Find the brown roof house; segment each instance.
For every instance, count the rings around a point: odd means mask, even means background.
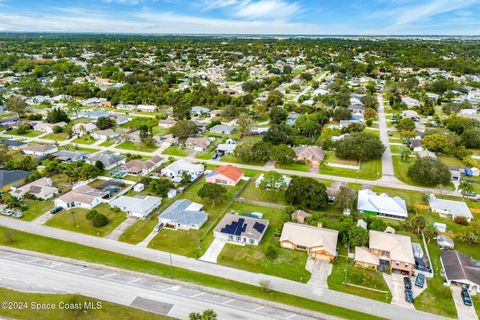
[[[203,151],[207,150],[208,146],[210,145],[210,141],[208,137],[188,137],[185,143],[185,146],[192,149],[196,151]]]
[[[132,175],[136,175],[147,174],[151,172],[157,168],[163,163],[167,160],[157,155],[153,157],[152,158],[145,161],[137,159],[129,161],[129,162],[125,164],[128,174]]]
[[[51,198],[58,193],[58,188],[54,187],[50,178],[44,177],[37,180],[18,188],[14,188],[11,193],[11,195],[17,198],[23,198],[27,193],[32,195],[40,199],[46,200]]]
[[[361,248],[355,251],[355,264],[358,266],[377,269],[379,268],[384,270],[388,268],[392,270],[404,271],[411,275],[412,274],[415,263],[410,237],[391,233],[369,230],[369,248]]]
[[[441,255],[441,261],[444,272],[446,283],[450,284],[455,283],[467,287],[471,290],[478,292],[480,291],[480,261],[473,260],[472,258],[456,250],[442,250]]]
[[[291,219],[296,221],[298,223],[304,224],[307,217],[311,216],[311,214],[305,211],[301,210],[295,210],[291,215]]]
[[[337,247],[338,231],[302,224],[286,222],[283,227],[280,242],[281,247],[296,250],[305,251],[314,259],[330,261],[337,256]]]
[[[325,153],[321,147],[315,146],[301,146],[294,149],[295,153],[295,160],[302,160],[308,162],[317,163],[321,162],[324,158],[325,157]]]
[[[91,187],[87,185],[83,185],[61,196],[54,200],[55,206],[62,207],[68,209],[79,207],[80,208],[91,209],[101,203],[104,197],[108,196],[108,192],[99,190]]]

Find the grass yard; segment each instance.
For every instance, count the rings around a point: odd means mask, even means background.
[[[30,221],[34,220],[36,218],[54,207],[53,200],[25,200],[24,203],[28,206],[27,210],[23,212],[23,220]]]
[[[100,150],[96,149],[90,148],[88,148],[70,145],[66,145],[59,148],[59,149],[70,150],[83,151],[81,152],[95,153]]]
[[[59,133],[52,133],[42,137],[42,139],[45,139],[57,141],[64,141],[68,139],[68,135],[66,132],[63,132]]]
[[[106,147],[111,146],[115,144],[115,139],[108,139],[106,140],[99,145],[102,146]]]
[[[287,170],[292,170],[297,171],[308,172],[310,167],[310,165],[305,163],[306,162],[293,162],[288,164],[284,164],[276,163],[275,166],[277,168]]]
[[[168,134],[170,129],[162,127],[156,126],[152,128],[152,131],[153,135],[164,135]]]
[[[109,219],[109,223],[106,226],[98,228],[94,227],[91,222],[87,220],[86,215],[89,210],[81,208],[76,208],[68,210],[63,210],[58,213],[47,222],[47,225],[64,229],[83,233],[102,237],[108,234],[122,222],[126,219],[126,214],[120,211],[116,212],[108,205],[103,203],[94,208],[97,212],[105,215]]]
[[[142,272],[158,276],[166,277],[228,291],[249,296],[325,313],[342,318],[356,320],[380,320],[381,318],[332,305],[287,294],[275,291],[270,291],[266,292],[261,288],[252,284],[245,284],[185,269],[170,266],[123,255],[73,243],[26,233],[15,230],[13,242],[2,242],[7,246],[70,258],[121,268],[138,272]],[[0,228],[0,242],[4,237],[5,228]]]
[[[347,263],[346,257],[337,257],[334,263],[331,275],[327,278],[328,285],[330,289],[338,291],[361,296],[367,298],[389,303],[392,297],[384,280],[381,272],[359,268],[355,267],[353,261],[349,260]],[[372,289],[386,291],[385,293],[380,292],[347,285],[344,284],[346,270],[347,274],[346,282],[350,284],[371,288]]]
[[[445,164],[449,167],[463,168],[465,165],[462,160],[459,159],[452,156],[449,156],[441,154],[442,155],[437,155],[437,157],[441,162]]]
[[[90,145],[96,142],[97,140],[92,137],[93,136],[88,135],[84,135],[84,136],[78,138],[72,141],[74,143],[81,144]]]
[[[232,155],[226,155],[220,159],[220,161],[225,162],[235,163],[240,164],[246,164],[260,166],[264,166],[266,162],[246,162],[239,159]]]
[[[21,136],[23,137],[27,137],[31,138],[36,137],[42,134],[42,132],[33,130],[29,130],[29,131],[23,134],[19,134],[16,129],[15,130],[7,131],[6,134],[13,135]]]
[[[372,127],[368,127],[363,131],[374,135],[377,135],[375,136],[380,137],[380,130],[379,132],[378,128],[378,124],[374,124]],[[373,129],[376,128],[377,128],[377,129]]]
[[[239,196],[246,199],[278,204],[283,205],[287,205],[285,198],[285,191],[281,191],[275,192],[276,191],[263,190],[255,186],[255,181],[251,181],[248,185],[242,192]]]
[[[413,165],[417,158],[411,157],[407,160],[409,161],[405,161],[401,159],[401,156],[393,155],[392,157],[393,161],[394,169],[395,176],[400,180],[410,185],[421,186],[423,186],[422,185],[414,181],[409,177],[408,176],[408,170],[411,165]]]
[[[344,177],[348,177],[360,179],[371,180],[376,180],[380,178],[382,174],[382,166],[381,159],[376,159],[363,162],[361,162],[359,171],[350,169],[341,168],[326,166],[320,166],[319,171],[320,174],[334,175]]]
[[[77,320],[88,319],[111,320],[134,320],[149,319],[153,320],[170,319],[170,318],[153,313],[112,303],[105,301],[79,295],[69,294],[30,293],[10,290],[5,288],[0,288],[0,294],[4,301],[15,301],[25,303],[29,306],[32,304],[53,304],[57,306],[61,303],[70,304],[76,304],[93,303],[93,306],[100,302],[102,307],[98,309],[85,309],[81,310],[63,309],[58,308],[52,309],[39,309],[35,310],[32,308],[17,309],[13,308],[12,309],[4,308],[0,309],[0,315],[10,318],[21,319],[52,320],[76,319]]]
[[[188,149],[184,148],[180,146],[171,146],[167,148],[161,153],[168,155],[177,156],[187,156],[188,154]]]
[[[307,282],[310,278],[310,273],[305,270],[307,255],[305,252],[296,251],[280,248],[278,235],[275,233],[282,228],[283,223],[281,210],[277,209],[241,203],[233,203],[230,209],[240,213],[260,212],[264,214],[263,218],[269,220],[270,224],[259,246],[241,246],[233,244],[227,244],[222,251],[218,258],[218,263],[236,268],[243,269],[253,272],[263,273],[288,279],[301,282]],[[272,247],[276,248],[277,256],[273,259],[268,257],[265,252],[267,248]]]
[[[402,150],[407,149],[409,148],[403,145],[402,146],[398,145],[390,145],[390,147],[392,154],[401,154]],[[412,154],[413,156],[413,151]]]
[[[162,229],[159,233],[149,244],[150,248],[156,249],[196,258],[201,257],[213,240],[213,234],[212,229],[224,215],[234,197],[245,181],[241,181],[236,187],[226,187],[227,191],[226,198],[220,203],[218,203],[214,206],[198,197],[197,193],[200,188],[206,183],[205,178],[202,178],[177,198],[182,199],[187,199],[199,203],[204,204],[204,209],[208,214],[208,221],[198,230],[176,230]]]
[[[208,160],[212,159],[213,155],[214,157],[215,152],[211,151],[213,152],[204,152],[200,154],[195,157],[197,159],[204,160]]]
[[[122,149],[135,151],[152,152],[156,150],[158,148],[155,146],[147,146],[143,143],[138,143],[127,141],[116,146],[116,148]]]
[[[354,166],[358,166],[358,161],[355,160],[343,159],[336,157],[335,152],[328,152],[326,155],[324,160],[327,162]]]

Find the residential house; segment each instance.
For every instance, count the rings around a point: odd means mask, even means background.
[[[118,207],[129,216],[144,219],[150,215],[154,210],[160,206],[161,202],[161,198],[153,196],[137,196],[133,197],[127,196],[121,196],[110,202],[111,207]]]
[[[202,204],[196,203],[186,199],[176,201],[166,209],[159,215],[159,223],[163,223],[166,228],[178,229],[187,230],[193,229],[197,230],[201,228],[208,218],[208,213],[202,210],[203,206]]]
[[[433,212],[438,213],[441,217],[448,218],[453,220],[457,217],[462,217],[466,218],[469,222],[473,219],[473,215],[465,202],[461,201],[448,200],[444,199],[439,199],[435,197],[431,197],[429,200],[430,211]]]
[[[128,162],[125,166],[127,170],[127,173],[131,175],[145,175],[151,172],[161,166],[161,164],[165,162],[167,160],[166,159],[159,156],[155,156],[145,161],[138,159],[132,160]]]
[[[104,169],[109,170],[117,166],[124,164],[126,159],[124,156],[116,155],[107,151],[103,151],[92,155],[87,158],[87,162],[94,165],[98,161],[102,162]]]
[[[26,147],[22,150],[24,154],[36,156],[40,157],[44,157],[54,153],[58,151],[58,149],[56,145],[50,144],[31,144]]]
[[[286,188],[290,183],[292,179],[291,177],[284,175],[282,176],[283,182]],[[256,187],[260,187],[261,184],[264,178],[264,174],[263,173],[256,179],[255,183]],[[273,186],[269,186],[269,189],[278,189],[282,186],[277,183],[277,184]]]
[[[402,112],[402,118],[409,118],[416,122],[420,121],[420,117],[416,111],[412,110],[405,110],[403,111]]]
[[[232,213],[230,213],[225,215],[215,228],[214,233],[215,238],[230,242],[231,243],[243,245],[247,244],[250,245],[258,246],[262,239],[269,225],[269,221],[264,219],[260,219],[250,215],[239,215]]]
[[[33,127],[34,130],[40,131],[44,133],[50,134],[54,132],[53,129],[56,126],[61,127],[63,128],[66,124],[65,122],[61,122],[53,124],[52,123],[38,122]]]
[[[103,130],[99,130],[95,131],[90,135],[95,139],[104,139],[102,140],[112,139],[118,137],[118,135],[114,130],[110,129],[107,129]]]
[[[295,153],[295,160],[299,161],[299,160],[313,163],[317,163],[317,164],[323,160],[325,156],[325,153],[321,147],[315,146],[301,146],[294,149]]]
[[[420,152],[424,150],[422,146],[422,140],[418,138],[414,139],[411,142],[410,148],[415,152]]]
[[[355,251],[355,264],[358,266],[377,269],[386,270],[389,268],[393,271],[395,270],[405,272],[412,275],[415,264],[415,260],[410,237],[402,235],[398,235],[393,233],[370,230],[369,233],[369,249],[363,248]]]
[[[373,216],[378,216],[401,220],[406,220],[408,217],[408,213],[405,201],[399,197],[390,197],[386,194],[382,194],[378,195],[374,192],[368,189],[359,190],[358,194],[357,209],[360,213]]]
[[[106,111],[88,110],[90,111],[85,111],[80,114],[81,117],[93,119],[97,119],[105,117],[110,117],[110,113]],[[100,103],[99,101],[98,103]]]
[[[4,190],[9,188],[11,186],[16,187],[22,185],[26,179],[30,176],[31,172],[30,171],[18,170],[0,170],[0,189]]]
[[[139,130],[135,130],[135,131],[130,132],[125,135],[125,141],[136,143],[140,143],[142,140],[142,138]]]
[[[121,114],[112,114],[111,117],[115,122],[118,126],[126,123],[130,121],[131,120],[127,115]]]
[[[333,203],[339,193],[342,186],[345,186],[345,184],[337,181],[335,182],[333,182],[328,188],[327,186],[326,192],[328,196],[328,199],[329,203]]]
[[[49,199],[58,194],[58,188],[54,187],[50,178],[44,177],[37,180],[27,184],[21,187],[16,188],[14,187],[10,194],[17,198],[22,199],[27,193],[36,197],[40,199],[45,200]]]
[[[220,156],[233,154],[237,146],[238,145],[234,142],[232,143],[228,143],[218,144],[216,148],[216,150],[217,154],[222,155]]]
[[[117,110],[125,110],[132,111],[136,109],[136,106],[135,105],[127,104],[118,104],[116,107]]]
[[[88,122],[84,123],[78,123],[76,124],[72,127],[73,133],[79,136],[82,136],[88,133],[91,133],[97,130],[97,126],[95,124]]]
[[[12,117],[1,118],[0,121],[0,127],[18,127],[20,121],[18,116],[10,116]]]
[[[0,140],[0,145],[6,146],[8,148],[6,149],[13,150],[20,149],[27,145],[27,143],[22,141],[10,140]]]
[[[207,137],[188,137],[185,143],[185,146],[192,149],[196,151],[206,151],[211,142],[209,138]]]
[[[230,165],[221,166],[216,168],[206,175],[206,183],[213,183],[225,185],[229,186],[233,186],[237,185],[244,176],[243,172],[240,168]]]
[[[90,154],[89,153],[75,150],[61,150],[57,152],[52,155],[62,162],[68,163],[72,162],[81,161],[85,160]]]
[[[418,151],[417,154],[418,158],[430,158],[437,159],[437,156],[432,152],[428,150],[420,150],[422,151]]]
[[[409,97],[402,97],[402,102],[404,102],[407,106],[408,108],[419,107],[420,105],[420,101],[416,99]]]
[[[159,121],[159,127],[168,128],[169,128],[173,127],[176,123],[177,121],[173,119],[162,119],[160,120]]]
[[[137,108],[138,111],[145,112],[155,112],[157,110],[157,106],[155,105],[138,105]]]
[[[210,128],[210,132],[216,134],[225,134],[229,135],[233,134],[236,130],[237,129],[233,126],[220,124],[218,125],[213,126],[215,127]]]
[[[444,272],[445,281],[448,285],[455,284],[467,287],[471,291],[476,293],[480,292],[480,262],[456,250],[441,250],[441,261]]]
[[[75,208],[79,208],[92,209],[103,201],[103,199],[109,195],[108,191],[104,191],[93,188],[87,185],[82,185],[59,197],[54,200],[55,206],[61,207],[67,209]]]
[[[209,115],[210,111],[210,109],[205,107],[197,106],[195,106],[191,108],[191,115],[194,116]]]
[[[182,177],[184,173],[188,174],[191,178],[193,180],[202,175],[204,171],[204,166],[201,164],[194,164],[184,159],[180,159],[164,168],[161,170],[161,174],[175,180],[181,181]]]
[[[337,255],[337,247],[338,231],[324,228],[290,222],[286,222],[283,227],[280,239],[280,244],[282,248],[286,248],[294,250],[306,251],[313,259],[324,260],[331,262]]]
[[[291,219],[297,221],[295,222],[300,223],[302,224],[306,223],[306,218],[310,217],[311,215],[311,214],[305,211],[299,209],[299,210],[294,211],[291,215]]]

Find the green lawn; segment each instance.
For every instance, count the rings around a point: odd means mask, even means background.
[[[356,295],[388,303],[391,301],[391,294],[384,280],[381,272],[359,268],[355,267],[353,261],[349,259],[347,264],[346,257],[342,256],[337,258],[334,262],[332,272],[327,280],[329,288],[334,290]],[[382,291],[387,291],[384,293],[380,292],[356,287],[354,286],[345,285],[345,278],[347,283]]]
[[[156,150],[158,148],[154,146],[153,147],[149,146],[147,146],[143,143],[137,143],[126,141],[115,147],[121,149],[136,151],[151,152],[152,152]]]
[[[16,131],[18,130],[10,130],[12,131],[7,131],[6,134],[27,137],[31,138],[36,137],[42,134],[42,132],[33,130],[31,130],[24,134],[20,134]]]
[[[245,181],[241,181],[236,187],[227,187],[227,193],[225,199],[220,203],[218,203],[214,206],[198,197],[197,192],[205,183],[205,178],[202,178],[191,187],[178,197],[181,199],[188,199],[195,202],[204,204],[204,209],[208,214],[208,221],[198,230],[173,230],[165,229],[161,230],[157,236],[149,243],[149,247],[160,250],[197,258],[203,254],[213,240],[213,233],[211,229],[217,224],[219,220],[225,213],[234,197]]]
[[[187,156],[188,154],[188,149],[178,146],[171,146],[167,148],[161,153],[168,155],[177,156]]]
[[[119,254],[73,243],[35,235],[18,231],[14,231],[13,242],[4,242],[4,236],[5,228],[0,228],[0,241],[5,245],[26,250],[36,251],[49,254],[92,262],[139,272],[147,273],[159,276],[172,278],[197,284],[276,302],[320,312],[346,319],[361,320],[372,320],[381,318],[370,315],[312,300],[271,290],[267,292],[253,284],[245,284],[213,276],[200,273],[194,271],[170,266]]]
[[[247,199],[265,202],[275,203],[276,204],[287,205],[285,198],[285,191],[280,191],[276,192],[276,191],[263,190],[255,186],[255,181],[251,181],[248,185],[242,192],[240,195],[240,197]]]
[[[23,202],[27,205],[28,209],[27,210],[23,212],[23,220],[30,221],[34,220],[36,218],[54,207],[53,200],[26,200]]]
[[[84,151],[82,152],[94,153],[100,150],[96,149],[90,148],[88,148],[76,146],[70,145],[66,145],[59,148],[60,149],[71,150]]]
[[[401,154],[402,150],[407,149],[409,148],[403,145],[402,146],[398,145],[390,145],[391,152],[394,154]],[[412,154],[413,156],[413,153]]]
[[[350,169],[340,168],[328,166],[324,165],[319,167],[319,173],[323,174],[354,178],[360,179],[371,180],[376,180],[380,178],[382,174],[382,166],[381,159],[376,159],[363,162],[361,162],[360,169],[359,171]]]
[[[416,182],[409,177],[408,176],[408,170],[411,165],[413,165],[416,160],[416,158],[412,157],[405,161],[401,159],[401,156],[398,156],[394,155],[393,157],[392,155],[395,176],[400,180],[410,185],[421,186],[423,185],[421,184]]]
[[[275,167],[281,169],[298,171],[307,172],[309,171],[310,165],[303,162],[294,162],[287,164],[283,164],[277,163],[276,162]]]
[[[450,167],[457,167],[461,168],[465,167],[465,165],[462,160],[459,159],[452,156],[449,156],[441,154],[436,157],[443,163]]]
[[[98,141],[91,136],[89,135],[85,135],[83,136],[78,138],[74,140],[73,139],[73,143],[82,144],[90,145],[91,144],[96,143],[94,142]]]
[[[222,251],[218,258],[218,263],[236,268],[243,269],[253,272],[263,273],[288,279],[301,282],[307,282],[310,278],[310,273],[305,270],[307,255],[305,252],[296,251],[280,248],[279,243],[279,239],[276,235],[277,230],[281,230],[283,223],[281,211],[282,210],[240,203],[233,203],[229,210],[233,210],[238,213],[243,213],[260,212],[264,214],[263,218],[269,220],[269,226],[259,246],[242,246],[231,244],[227,244]],[[278,256],[273,259],[267,257],[265,253],[269,246],[274,246],[278,252]]]
[[[95,305],[101,302],[101,308],[88,310],[88,309],[79,310],[63,309],[58,307],[54,309],[46,309],[48,308],[34,310],[33,308],[18,309],[12,308],[13,309],[0,308],[0,315],[10,318],[21,319],[52,320],[62,320],[71,319],[80,320],[84,319],[115,320],[153,319],[152,320],[168,319],[170,318],[153,313],[112,303],[105,301],[79,295],[69,294],[59,294],[31,293],[9,290],[10,289],[0,288],[0,295],[4,301],[15,302],[21,302],[31,306],[31,304],[53,304],[57,306],[61,303],[66,304],[77,304],[92,303]]]
[[[204,152],[196,156],[195,158],[202,160],[208,160],[212,159],[212,158],[215,154],[216,153],[212,151],[210,152]]]
[[[243,164],[247,164],[251,165],[264,166],[266,162],[246,162],[239,159],[232,155],[226,155],[220,159],[220,161],[225,162]]]
[[[86,219],[86,214],[89,210],[81,208],[76,208],[68,210],[62,210],[49,220],[46,224],[50,226],[56,227],[69,230],[83,233],[102,237],[108,234],[117,226],[126,219],[126,214],[120,211],[118,212],[113,211],[109,205],[105,204],[101,204],[94,208],[97,212],[106,215],[110,222],[106,226],[99,228],[94,227],[90,221]]]
[[[115,144],[115,139],[108,139],[106,140],[99,145],[102,146],[106,147],[111,146]]]
[[[52,133],[42,137],[42,139],[45,139],[59,141],[64,141],[68,139],[68,134],[64,132],[60,132],[62,133]]]

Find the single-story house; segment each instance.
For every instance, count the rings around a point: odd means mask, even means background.
[[[147,112],[155,112],[157,110],[157,106],[153,105],[138,105],[137,108],[138,111]]]
[[[10,150],[20,149],[27,145],[27,143],[22,141],[10,140],[0,140],[0,145],[4,145],[5,146]]]
[[[54,202],[55,206],[59,206],[66,209],[76,208],[80,208],[91,209],[101,203],[104,197],[108,196],[108,192],[99,190],[91,187],[87,185],[83,185],[55,199]]]
[[[19,123],[20,120],[18,116],[10,116],[12,117],[8,117],[0,119],[0,127],[4,127],[6,126],[13,127],[17,127]]]
[[[93,123],[87,122],[85,123],[79,123],[75,124],[72,128],[73,132],[79,136],[86,135],[84,134],[95,132],[93,131],[97,130],[97,126]]]
[[[420,152],[424,150],[422,146],[422,140],[417,138],[411,141],[410,148],[415,152]]]
[[[470,290],[476,292],[480,292],[480,263],[472,258],[456,250],[441,250],[441,261],[446,282],[449,285],[453,283],[465,286]]]
[[[193,180],[203,174],[204,170],[204,166],[201,164],[194,164],[184,159],[180,159],[164,168],[161,170],[161,174],[168,177],[172,179],[179,178],[181,179],[183,174],[187,173]]]
[[[465,202],[452,200],[440,199],[433,197],[429,198],[429,204],[431,212],[437,213],[442,217],[453,219],[460,216],[465,217],[469,222],[473,219],[473,215],[468,207]]]
[[[345,184],[340,182],[333,182],[328,188],[327,186],[326,193],[327,193],[329,202],[332,203],[334,202],[336,198],[339,193],[342,186],[345,186]]]
[[[160,223],[163,223],[166,228],[178,229],[187,230],[193,229],[197,230],[201,228],[203,224],[207,221],[208,217],[208,213],[202,210],[203,205],[198,203],[193,202],[187,199],[184,199],[176,201],[161,213],[158,218]]]
[[[194,116],[208,115],[210,113],[210,109],[205,107],[197,106],[195,106],[191,108],[191,115]]]
[[[116,155],[107,151],[103,151],[92,155],[87,158],[87,162],[94,165],[98,161],[102,162],[106,170],[109,170],[119,165],[125,164],[125,162],[126,158],[124,156]]]
[[[237,146],[237,144],[233,143],[225,143],[221,144],[218,144],[216,148],[216,152],[224,155],[228,155],[233,154]]]
[[[402,118],[409,118],[413,120],[414,121],[420,121],[420,117],[416,111],[412,110],[406,110],[402,111]]]
[[[6,188],[10,186],[16,187],[22,185],[26,179],[30,176],[31,172],[30,171],[18,170],[0,170],[0,189],[2,189]]]
[[[99,130],[95,131],[90,135],[95,139],[104,139],[104,140],[108,139],[112,139],[118,137],[118,135],[114,130],[110,129],[106,129],[104,130]]]
[[[192,149],[196,151],[206,151],[211,142],[209,138],[207,137],[188,137],[185,143],[185,146]]]
[[[404,271],[411,275],[415,264],[415,260],[410,237],[387,232],[371,230],[369,232],[369,253],[367,253],[365,249],[366,248],[354,251],[359,254],[355,256],[355,264],[359,266],[378,269],[381,265],[382,269],[389,268],[392,270]],[[373,257],[374,254],[378,259],[378,264],[376,258]]]
[[[229,186],[233,186],[237,185],[240,180],[244,177],[243,171],[239,168],[232,165],[221,166],[216,168],[206,175],[206,182],[220,184]]]
[[[125,135],[125,141],[127,141],[136,143],[140,143],[142,140],[142,138],[139,130],[135,130],[135,131],[130,132]]]
[[[311,214],[305,211],[299,209],[299,210],[294,211],[291,215],[291,219],[297,221],[295,222],[303,224],[306,222],[306,218],[310,217],[311,215]]]
[[[42,157],[47,156],[54,153],[58,151],[58,149],[56,145],[50,144],[30,144],[22,150],[24,154],[38,156],[38,157]]]
[[[294,149],[295,153],[295,160],[301,160],[314,163],[318,163],[322,161],[325,157],[325,153],[321,147],[315,146],[301,146]]]
[[[22,199],[27,193],[32,195],[40,199],[46,200],[51,198],[58,194],[58,188],[54,187],[52,182],[50,178],[44,177],[37,180],[27,184],[21,187],[15,188],[9,193],[16,198]]]
[[[137,159],[129,161],[125,166],[127,170],[128,174],[135,175],[147,174],[151,172],[161,166],[161,164],[165,162],[167,160],[166,159],[159,156],[155,156],[145,161]]]
[[[420,106],[420,102],[419,100],[406,96],[408,97],[402,97],[401,100],[406,104],[408,108],[416,107]]]
[[[232,213],[230,213],[225,215],[215,228],[214,233],[215,238],[222,239],[231,243],[244,245],[246,244],[258,246],[261,241],[269,225],[269,220],[261,219],[248,215],[239,215]]]
[[[418,158],[430,158],[437,159],[437,156],[432,152],[428,150],[422,150],[417,152]]]
[[[159,127],[168,128],[173,127],[176,123],[177,121],[173,119],[163,119],[159,120]]]
[[[260,187],[261,184],[264,178],[264,174],[263,173],[256,179],[255,183],[256,187]],[[282,176],[285,186],[288,186],[290,183],[292,179],[291,177],[284,175]],[[274,186],[269,186],[268,190],[269,189],[278,189],[281,187],[278,183]]]
[[[81,161],[85,160],[90,154],[89,153],[75,150],[61,150],[57,152],[52,155],[62,162],[68,163],[72,162]]]
[[[390,197],[386,194],[382,194],[378,195],[374,192],[368,189],[359,190],[358,194],[357,209],[360,213],[373,216],[380,216],[394,219],[405,220],[408,218],[408,213],[405,201],[399,197]]]
[[[53,128],[56,126],[62,127],[63,128],[66,124],[65,122],[61,122],[53,124],[52,123],[38,122],[33,127],[34,130],[49,134],[53,133]]]
[[[161,198],[153,196],[137,196],[133,197],[127,196],[121,196],[110,202],[111,207],[116,207],[120,208],[124,212],[125,212],[130,216],[144,219],[153,212],[156,208],[160,206],[161,202]]]
[[[237,129],[233,126],[227,125],[218,124],[220,125],[215,125],[214,127],[210,128],[210,132],[216,134],[225,134],[229,135],[234,133],[236,130]]]
[[[306,251],[313,259],[325,260],[330,262],[337,254],[337,247],[338,231],[324,228],[290,222],[286,222],[283,227],[280,239],[280,244],[282,248],[286,248],[294,250]]]

